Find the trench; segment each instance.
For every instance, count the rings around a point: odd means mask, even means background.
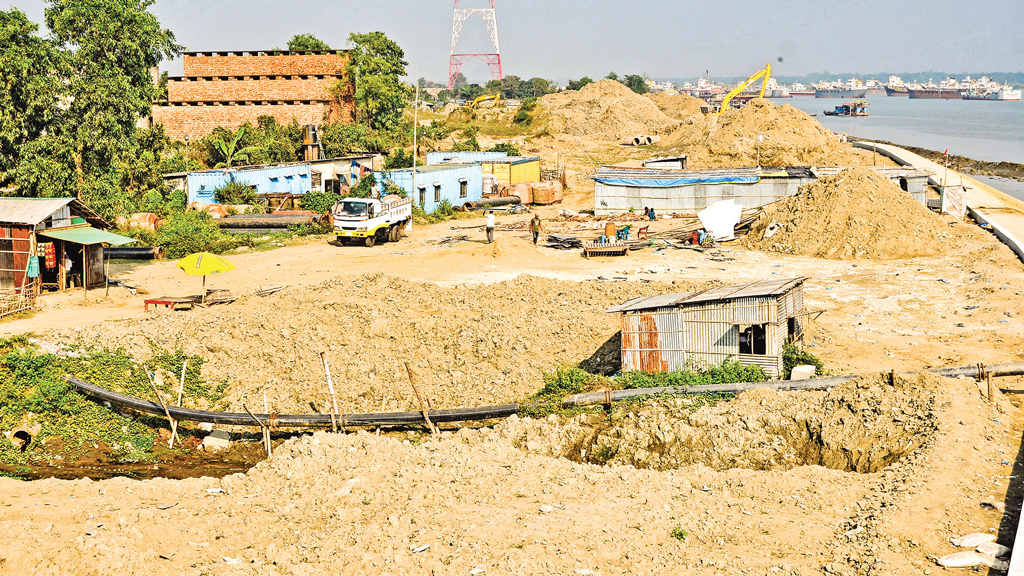
[[[567,419],[521,420],[505,425],[517,446],[528,451],[595,465],[629,465],[639,468],[666,470],[701,464],[720,471],[735,468],[759,470],[785,470],[803,466],[817,466],[858,473],[876,473],[923,447],[939,428],[934,389],[906,379],[894,386],[875,380],[861,379],[829,391],[776,392],[760,388],[740,395],[731,401],[695,409],[688,399],[668,399],[613,409],[610,414],[586,414]]]

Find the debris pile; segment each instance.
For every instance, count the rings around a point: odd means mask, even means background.
[[[666,134],[677,126],[678,122],[667,116],[650,100],[632,91],[621,83],[611,80],[602,80],[588,84],[576,92],[569,90],[544,96],[539,100],[549,119],[548,130],[552,133],[562,133],[577,136],[587,136],[616,141],[624,137],[640,134]]]
[[[687,155],[691,167],[723,167],[756,166],[759,158],[761,166],[857,166],[871,163],[871,154],[856,150],[845,141],[845,136],[832,133],[807,114],[789,105],[778,106],[763,98],[752,101],[739,109],[731,109],[718,116],[710,116],[686,122],[667,139],[665,143],[679,145]],[[762,137],[759,147],[758,136]]]
[[[707,105],[704,101],[694,97],[685,94],[675,95],[670,95],[663,93],[652,93],[644,95],[650,100],[669,117],[678,120],[698,120],[703,118],[701,107]]]
[[[797,195],[769,206],[752,225],[746,245],[760,250],[835,259],[892,259],[936,255],[946,250],[954,242],[955,234],[942,219],[917,202],[889,179],[866,168],[854,168],[802,187]]]

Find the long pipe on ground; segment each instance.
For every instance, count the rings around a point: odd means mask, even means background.
[[[217,225],[222,228],[286,228],[290,226],[299,226],[326,222],[326,216],[319,214],[314,215],[239,215],[216,219]]]
[[[159,247],[106,247],[104,250],[107,258],[112,259],[129,259],[136,260],[159,259],[163,257],[163,249]]]
[[[503,206],[520,204],[522,199],[518,196],[509,196],[505,197],[500,197],[484,198],[477,200],[465,202],[462,206],[466,210],[472,210],[476,208],[481,208]]]
[[[706,393],[738,393],[757,388],[769,388],[781,391],[823,389],[835,387],[861,376],[851,375],[807,380],[764,382],[756,382],[684,387],[669,387],[623,390],[571,395],[562,400],[562,407],[597,405],[640,396],[657,395],[688,395]],[[158,403],[121,394],[69,375],[64,378],[81,393],[97,402],[165,418],[164,408]],[[466,422],[508,417],[518,412],[527,405],[513,403],[502,405],[444,410],[429,410],[428,415],[433,422]],[[423,422],[423,411],[411,412],[344,414],[338,416],[338,424],[344,427],[407,426],[418,425]],[[1024,363],[1008,363],[985,366],[983,372],[979,366],[937,369],[899,373],[904,374],[929,373],[945,377],[969,377],[981,380],[988,373],[995,377],[1024,375]],[[252,418],[248,413],[215,412],[189,409],[177,406],[166,406],[173,419],[226,425],[253,426]],[[257,420],[265,425],[292,428],[331,428],[331,414],[276,415],[255,414]]]
[[[708,393],[738,393],[757,388],[768,388],[780,391],[824,389],[832,388],[859,377],[860,375],[843,376],[800,380],[790,380],[771,382],[756,382],[684,387],[666,387],[620,390],[572,395],[563,399],[562,407],[572,407],[603,404],[640,396],[657,395],[684,395]],[[978,366],[943,368],[922,371],[898,372],[902,374],[929,373],[945,377],[953,378],[964,376],[981,380],[984,376]],[[994,377],[1024,375],[1024,363],[1007,363],[985,366],[983,370]]]
[[[158,403],[121,394],[101,387],[72,376],[65,376],[68,382],[75,385],[79,392],[95,401],[160,417],[166,417],[163,407]],[[428,410],[432,422],[457,422],[503,418],[517,413],[520,407],[519,403],[506,405],[444,410]],[[341,427],[417,425],[423,423],[423,411],[404,412],[339,415],[337,422]],[[252,418],[248,413],[216,412],[189,409],[176,406],[167,406],[167,410],[174,419],[225,425],[254,426]],[[265,425],[292,428],[332,428],[331,414],[276,415],[272,418],[267,414],[255,414],[256,419]]]

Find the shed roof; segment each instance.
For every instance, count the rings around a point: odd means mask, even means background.
[[[70,205],[73,210],[80,213],[91,223],[95,223],[103,227],[111,226],[101,216],[83,203],[74,198],[36,198],[0,197],[0,223],[36,226],[65,206]]]
[[[785,293],[806,281],[807,277],[800,277],[713,288],[701,291],[673,293],[633,299],[607,309],[606,313],[615,313],[681,306],[692,304],[751,297],[780,295]]]

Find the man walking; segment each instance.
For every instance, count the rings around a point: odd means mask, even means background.
[[[493,237],[495,225],[495,216],[494,211],[486,211],[486,235],[488,244],[493,243]]]
[[[542,230],[542,222],[539,213],[535,213],[534,217],[530,222],[530,227],[532,234],[533,240],[533,244],[537,245],[539,235]]]

